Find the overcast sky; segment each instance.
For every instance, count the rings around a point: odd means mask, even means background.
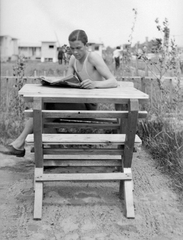
[[[75,29],[84,29],[88,35],[89,39],[103,42],[107,46],[114,47],[128,42],[129,37],[134,20],[134,13],[133,8],[137,9],[137,18],[133,36],[133,44],[138,41],[143,42],[147,36],[149,40],[161,36],[156,28],[155,19],[158,17],[161,23],[166,17],[169,21],[170,31],[170,37],[175,38],[176,44],[183,46],[183,0],[51,0],[0,0],[1,6],[1,22],[0,35],[9,35],[18,39],[22,42],[37,42],[49,40],[59,41],[61,45],[63,44],[67,44],[68,35]]]

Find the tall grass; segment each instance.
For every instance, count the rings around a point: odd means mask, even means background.
[[[162,92],[161,97],[154,99],[153,104],[149,110],[148,116],[146,120],[139,123],[138,128],[138,132],[140,136],[143,141],[143,144],[155,160],[158,166],[172,177],[174,185],[183,191],[183,134],[183,91],[180,89],[174,90],[173,98],[170,99],[166,91]]]
[[[19,84],[15,86],[10,90],[9,88],[9,96],[10,100],[9,102],[9,106],[7,106],[4,102],[4,96],[5,92],[1,91],[0,102],[0,143],[1,143],[5,144],[6,143],[12,139],[16,138],[21,132],[23,130],[24,124],[24,109],[26,108],[24,100],[18,95],[18,91],[20,87]]]

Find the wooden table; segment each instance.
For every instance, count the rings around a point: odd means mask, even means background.
[[[133,155],[134,145],[141,141],[136,134],[136,130],[138,118],[143,118],[146,114],[146,112],[139,111],[139,104],[148,101],[148,95],[134,88],[132,82],[120,82],[120,86],[116,88],[104,89],[91,89],[63,88],[43,86],[40,84],[25,84],[18,93],[24,97],[25,101],[33,102],[33,111],[30,110],[26,111],[27,116],[33,117],[34,127],[34,134],[27,137],[27,142],[34,143],[35,157],[35,190],[34,213],[34,219],[41,219],[42,213],[43,183],[49,181],[62,181],[109,180],[120,180],[120,194],[124,193],[126,214],[127,218],[134,218],[133,193],[133,184],[131,171],[131,167]],[[50,118],[54,119],[56,117],[70,119],[76,118],[83,119],[94,119],[103,118],[118,119],[112,125],[104,123],[100,124],[92,124],[91,126],[107,128],[113,127],[117,130],[116,134],[55,134],[51,135],[43,133],[44,118]],[[58,155],[58,151],[63,156],[49,162],[56,165],[55,161],[60,166],[64,166],[57,162],[63,159],[66,167],[75,164],[74,166],[83,166],[83,161],[79,162],[78,160],[82,160],[85,153],[87,160],[86,164],[95,164],[98,166],[110,164],[118,166],[119,172],[106,173],[102,173],[48,174],[44,174],[44,160],[46,163],[46,154],[53,154]],[[115,110],[111,111],[107,110],[87,111],[48,111],[43,108],[45,102],[58,103],[112,103],[116,105]],[[89,150],[77,149],[71,149],[66,151],[65,149],[44,149],[44,144],[56,145],[61,144],[100,144],[104,143],[105,146],[116,145],[117,148]],[[118,156],[118,164],[114,164],[115,156]],[[65,161],[66,156],[70,154],[73,158],[68,159]],[[127,110],[123,110],[124,104],[128,106]],[[95,160],[89,161],[93,156],[97,156]],[[104,157],[108,162],[102,161]],[[84,124],[88,127],[88,122]],[[80,125],[76,122],[76,127]],[[67,124],[61,126],[68,126]]]

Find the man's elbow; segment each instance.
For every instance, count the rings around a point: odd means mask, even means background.
[[[112,83],[113,87],[118,87],[119,85],[119,83],[117,79],[115,78],[113,78]]]

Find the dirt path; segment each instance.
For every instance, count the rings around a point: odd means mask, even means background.
[[[136,219],[126,219],[124,216],[124,207],[118,196],[118,182],[102,183],[64,183],[46,184],[44,189],[43,217],[41,221],[35,221],[32,219],[33,215],[33,169],[32,155],[28,154],[22,159],[0,155],[0,240],[10,240],[14,239],[21,240],[116,240],[183,240],[183,204],[169,186],[171,181],[159,172],[155,167],[154,162],[146,152],[142,150],[135,158],[133,162],[134,194],[134,199],[136,211]]]

